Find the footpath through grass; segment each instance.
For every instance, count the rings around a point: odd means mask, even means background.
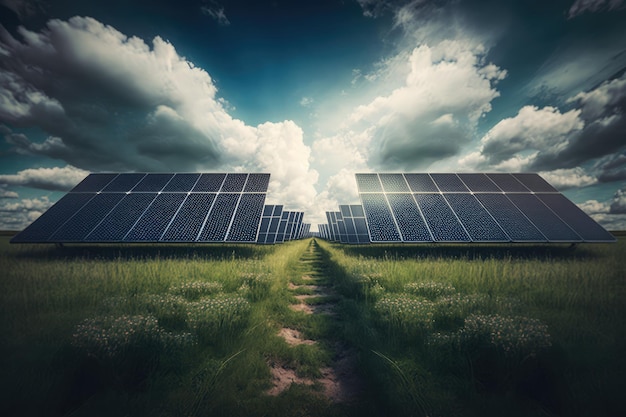
[[[0,416],[265,416],[269,415],[302,416],[402,415],[411,416],[612,416],[621,413],[621,380],[626,371],[626,325],[625,240],[613,245],[583,245],[573,251],[563,246],[345,246],[312,239],[273,246],[237,245],[205,246],[181,245],[71,245],[61,248],[43,245],[8,245],[8,237],[0,237]]]

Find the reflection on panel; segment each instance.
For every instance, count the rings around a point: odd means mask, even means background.
[[[551,209],[580,236],[586,241],[613,242],[616,240],[614,236],[603,228],[577,206],[561,194],[537,194],[538,198]]]
[[[583,240],[562,221],[544,204],[533,194],[510,194],[509,198],[528,218],[532,222],[533,222],[546,238],[551,241],[578,241]]]
[[[539,242],[547,240],[545,237],[504,194],[475,194],[476,197],[490,213],[511,239],[512,241],[523,242],[535,241]]]
[[[457,174],[458,176],[469,189],[470,191],[475,192],[501,192],[500,188],[484,174],[478,173],[472,173],[468,174]]]
[[[478,242],[483,241],[485,242],[492,241],[496,242],[501,241],[509,241],[510,239],[492,217],[472,194],[449,193],[444,195],[453,210],[461,221],[472,240]]]
[[[409,189],[404,178],[403,174],[379,174],[380,181],[381,181],[384,192],[388,193],[395,192],[409,192]]]

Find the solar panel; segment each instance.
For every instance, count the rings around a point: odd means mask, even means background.
[[[270,174],[224,173],[97,173],[88,176],[35,221],[12,239],[12,243],[117,242],[256,242]],[[278,224],[274,222],[274,233]]]
[[[527,173],[505,174],[460,173],[437,173],[377,174],[355,174],[370,240],[374,242],[591,242],[614,242],[615,238],[537,174]],[[356,230],[364,224],[353,217],[353,223]]]
[[[283,205],[266,205],[264,207],[259,230],[259,234],[257,240],[258,243],[271,244],[277,243],[276,242]]]

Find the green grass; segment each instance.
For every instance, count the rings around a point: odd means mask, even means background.
[[[237,245],[69,245],[59,248],[48,245],[8,245],[9,237],[0,235],[0,416],[75,416],[146,415],[155,416],[374,415],[485,416],[515,415],[612,416],[621,412],[621,378],[626,372],[626,280],[626,238],[616,244],[568,246],[506,245],[406,245],[345,246],[317,240],[316,251],[311,252],[310,239],[273,246]],[[338,342],[355,349],[366,390],[358,407],[334,405],[316,395],[315,387],[294,386],[276,398],[263,394],[272,385],[268,362],[283,362],[302,376],[317,377],[320,369],[333,361],[333,345]],[[308,299],[307,303],[335,303],[336,316],[308,315],[289,309],[295,294],[314,293],[309,289],[288,290],[288,284],[307,285],[304,275],[314,276],[317,285],[328,284],[335,294]],[[301,331],[303,337],[320,341],[316,344],[290,347],[276,334],[283,325]]]
[[[346,333],[368,358],[369,376],[385,389],[387,406],[396,413],[410,415],[618,415],[622,407],[619,388],[626,370],[626,338],[623,331],[626,327],[626,269],[623,257],[626,253],[626,240],[613,245],[586,245],[573,249],[563,246],[385,246],[350,247],[322,242],[321,246],[329,255],[342,294],[350,300],[354,321]]]

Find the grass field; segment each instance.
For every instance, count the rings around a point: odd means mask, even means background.
[[[568,246],[501,245],[346,246],[318,240],[304,240],[273,246],[236,245],[160,246],[71,245],[61,248],[43,245],[9,245],[7,236],[0,236],[0,367],[0,414],[4,416],[92,416],[96,415],[205,416],[323,415],[534,416],[615,416],[621,412],[622,377],[626,372],[626,306],[625,240],[622,236],[617,244]],[[337,346],[354,353],[355,375],[362,381],[356,398],[346,402],[324,396],[321,372],[337,362]],[[311,384],[294,384],[277,395],[271,395],[275,363]],[[293,309],[296,295],[307,297],[307,304],[331,305],[335,313],[306,315]],[[278,334],[282,328],[297,330],[311,344],[290,345]],[[313,277],[332,292],[318,298],[302,278]]]

